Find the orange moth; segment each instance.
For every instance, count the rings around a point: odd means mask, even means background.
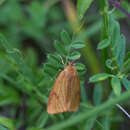
[[[47,112],[50,114],[55,114],[65,112],[74,112],[78,110],[80,102],[80,82],[77,70],[76,69],[71,62],[70,62],[68,66],[61,72],[60,73],[58,77],[55,82],[51,92],[50,95],[47,107]]]

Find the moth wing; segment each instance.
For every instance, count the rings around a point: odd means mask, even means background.
[[[67,88],[66,84],[67,86],[66,81],[67,83],[66,78],[66,73],[63,72],[65,71],[62,71],[57,79],[51,92],[50,95],[47,108],[47,112],[51,114],[54,114],[63,112],[67,111],[66,99],[67,93]]]
[[[76,70],[74,67],[69,66],[63,71],[62,71],[57,79],[51,92],[50,95],[47,108],[48,113],[53,114],[69,111],[77,111],[79,107],[80,101],[80,83],[77,71]]]
[[[72,111],[70,112],[75,111],[77,111],[79,107],[80,101],[80,82],[79,77],[77,72],[75,72],[75,74],[73,78],[72,84],[73,84],[71,92],[72,93],[71,96],[71,103],[68,111]]]

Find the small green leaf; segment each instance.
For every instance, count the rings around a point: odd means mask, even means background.
[[[121,79],[121,80],[124,86],[127,90],[129,89],[130,91],[130,81],[128,79],[124,78]]]
[[[101,41],[98,45],[97,49],[99,49],[100,50],[105,48],[109,46],[111,42],[109,39],[105,39]]]
[[[61,56],[65,56],[67,54],[65,49],[63,45],[57,41],[55,41],[54,46],[56,50]]]
[[[80,53],[78,52],[72,52],[69,57],[70,60],[76,60],[80,58]]]
[[[76,41],[72,43],[71,47],[75,49],[79,49],[84,47],[87,46],[83,43],[85,42],[80,41]]]
[[[115,94],[115,95],[119,96],[121,93],[121,85],[120,81],[117,77],[113,77],[111,80],[111,84],[114,92]]]
[[[86,11],[90,6],[93,0],[78,0],[77,8],[78,12],[78,18],[81,20],[83,17]]]
[[[53,64],[57,64],[55,65],[60,64],[62,65],[62,62],[59,56],[54,55],[50,54],[49,53],[47,57],[48,59],[48,63],[49,61]]]
[[[119,40],[118,38],[118,44],[116,45],[114,50],[116,51],[114,51],[115,53],[117,63],[119,66],[121,68],[123,64],[125,56],[125,52],[126,40],[124,35],[121,35]]]
[[[83,71],[78,70],[79,77],[80,76],[81,76],[85,74],[86,72],[86,70],[81,70]]]
[[[48,74],[51,78],[52,77],[57,73],[57,71],[51,68],[49,68],[45,67],[44,70],[44,74]]]
[[[10,129],[10,130],[14,130],[14,126],[13,121],[8,118],[0,116],[0,124]]]
[[[47,68],[51,68],[53,70],[59,70],[59,67],[57,65],[53,64],[46,63],[45,65],[44,63],[44,67]]]
[[[98,74],[97,74],[89,78],[89,82],[95,82],[102,81],[110,77],[110,75],[106,73],[100,73]]]
[[[78,63],[76,63],[75,66],[77,69],[77,70],[81,70],[81,71],[86,69],[84,64]]]
[[[71,42],[71,40],[69,35],[65,30],[61,32],[61,38],[62,42],[66,45],[69,45]]]
[[[120,37],[120,27],[119,23],[115,20],[113,16],[111,16],[110,19],[110,26],[109,24],[110,28],[110,32],[112,43],[112,48],[114,49],[117,44],[118,44]]]

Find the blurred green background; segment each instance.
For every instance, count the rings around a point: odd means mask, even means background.
[[[88,79],[91,75],[96,73],[103,72],[104,69],[102,64],[100,61],[101,57],[100,53],[96,49],[99,42],[101,38],[101,32],[102,18],[99,10],[98,1],[94,1],[90,7],[87,11],[81,23],[76,24],[75,21],[77,13],[76,12],[77,1],[75,0],[70,1],[66,0],[0,0],[0,32],[4,35],[8,42],[12,47],[20,50],[20,54],[23,58],[26,64],[33,74],[33,78],[39,83],[38,91],[30,92],[32,86],[28,82],[22,75],[17,73],[18,72],[17,65],[10,59],[1,45],[0,46],[0,116],[0,120],[7,121],[3,117],[7,117],[11,119],[9,122],[9,126],[12,125],[12,119],[16,129],[25,130],[25,129],[32,130],[40,130],[40,128],[45,127],[45,128],[62,120],[70,118],[73,118],[74,114],[69,115],[69,112],[65,115],[49,116],[46,112],[46,105],[44,104],[41,105],[37,100],[37,95],[42,97],[41,93],[43,93],[47,96],[49,95],[50,89],[46,87],[43,88],[43,86],[52,85],[52,83],[44,82],[46,80],[50,81],[46,77],[42,77],[43,65],[46,61],[48,53],[55,53],[53,45],[55,39],[60,40],[60,35],[61,31],[65,29],[69,33],[72,38],[74,32],[76,32],[78,27],[76,26],[83,24],[83,29],[82,33],[77,34],[77,37],[89,43],[88,48],[86,45],[86,50],[81,50],[82,57],[81,58],[81,62],[86,65],[87,69],[87,73],[85,76],[85,86],[86,92],[87,97],[83,96],[84,101],[88,100],[91,102],[93,95],[92,96],[93,90],[92,85],[88,83]],[[105,125],[105,130],[129,130],[130,126],[130,120],[122,114],[121,110],[114,108],[112,112],[108,112],[108,118],[106,115],[102,118],[101,123],[97,121],[93,129],[103,129],[101,124]],[[121,31],[126,37],[127,52],[130,48],[130,20],[127,16],[117,9],[113,13],[113,14],[120,24],[120,29]],[[64,130],[87,130],[92,129],[86,126],[87,122],[84,121],[72,127],[67,128]],[[130,4],[128,1],[123,1],[122,6],[130,12]],[[126,101],[125,109],[130,113],[130,102]],[[4,126],[0,125],[0,130],[8,130]],[[94,117],[89,121],[93,124]],[[107,87],[105,92],[108,96],[109,90],[107,91]],[[110,6],[110,11],[114,8]],[[20,88],[25,85],[27,87]],[[106,100],[106,97],[104,95],[104,100]],[[39,91],[41,92],[39,95]],[[97,120],[101,118],[99,117]]]

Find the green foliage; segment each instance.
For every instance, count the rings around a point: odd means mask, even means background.
[[[121,80],[124,86],[127,90],[130,89],[130,81],[128,79],[124,78],[121,79]]]
[[[111,42],[109,39],[106,39],[104,40],[99,43],[97,48],[100,50],[105,48],[109,46]]]
[[[7,118],[0,116],[0,127],[4,127],[6,128],[2,128],[6,130],[7,128],[11,130],[14,130],[14,125],[13,121]]]
[[[106,73],[99,73],[101,74],[97,74],[91,77],[90,76],[89,82],[95,82],[102,81],[110,77],[110,75]]]
[[[51,79],[57,76],[58,71],[61,69],[63,69],[63,63],[61,63],[65,61],[65,64],[66,66],[70,60],[71,62],[79,59],[81,54],[80,53],[80,52],[74,50],[81,48],[82,48],[86,45],[83,42],[75,40],[71,41],[69,34],[64,30],[61,32],[61,39],[63,43],[61,43],[57,41],[55,41],[54,46],[56,50],[56,54],[55,55],[49,54],[48,54],[47,58],[47,62],[48,63],[44,64],[44,77],[48,77],[48,74],[50,79]],[[80,63],[76,63],[75,65],[77,69],[80,74],[85,72],[85,67],[84,65]],[[62,61],[63,59],[64,61]],[[53,83],[53,80],[52,81]]]
[[[89,7],[91,4],[93,0],[78,0],[77,8],[78,12],[78,15],[79,19],[82,19],[86,11]]]
[[[129,26],[128,18],[120,10],[114,9],[111,10],[108,1],[99,1],[95,2],[91,0],[78,0],[77,3],[73,1],[47,0],[32,0],[28,1],[22,0],[21,1],[15,0],[1,0],[0,5],[0,55],[0,130],[15,130],[20,129],[35,130],[81,130],[89,130],[93,129],[96,130],[103,129],[101,130],[119,129],[120,125],[118,124],[124,125],[125,116],[115,109],[117,103],[120,103],[129,109],[130,105],[129,101],[130,95],[130,83],[129,79],[130,69],[130,64],[129,39],[125,35],[130,33],[127,29]],[[78,112],[67,112],[54,115],[48,114],[46,110],[49,94],[58,75],[70,62],[73,63],[77,70],[80,78],[81,94],[80,106]],[[124,1],[120,4],[129,12],[130,7],[128,1]]]
[[[113,77],[111,81],[111,84],[115,94],[118,96],[121,94],[121,86],[120,81],[117,77]]]

